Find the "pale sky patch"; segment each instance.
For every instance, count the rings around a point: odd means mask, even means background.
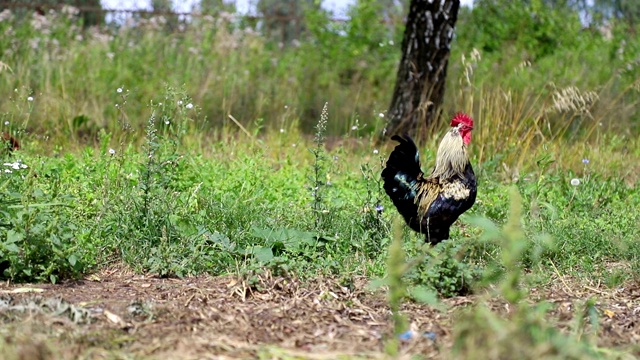
[[[103,7],[109,9],[116,9],[121,10],[125,9],[129,10],[140,9],[150,9],[151,0],[101,0]],[[355,3],[355,0],[323,0],[322,3],[324,8],[333,12],[336,17],[344,17],[348,6]],[[174,0],[173,2],[175,10],[179,12],[189,12],[196,7],[200,0],[192,0],[180,1]],[[251,4],[255,4],[257,0],[234,0],[236,7],[240,13],[247,13],[252,8]],[[472,4],[473,0],[461,0],[461,4],[468,6]]]

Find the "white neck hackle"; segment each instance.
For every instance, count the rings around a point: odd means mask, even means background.
[[[436,165],[430,177],[450,178],[456,175],[462,177],[466,166],[469,161],[467,150],[467,146],[464,144],[463,139],[459,131],[461,124],[446,133],[439,146],[436,158]]]

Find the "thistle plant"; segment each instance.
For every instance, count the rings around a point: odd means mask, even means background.
[[[149,118],[146,130],[146,137],[145,148],[144,150],[146,154],[147,161],[142,174],[142,181],[140,185],[143,192],[143,212],[147,217],[149,214],[149,200],[151,189],[154,185],[153,176],[158,170],[156,154],[159,148],[158,138],[156,134],[157,130],[155,122],[156,120],[156,114],[154,110]]]
[[[327,171],[327,155],[324,147],[328,118],[328,103],[325,103],[319,120],[315,128],[316,130],[314,140],[315,147],[309,150],[314,156],[311,180],[312,210],[314,214],[315,222],[315,228],[320,229],[322,222],[322,216],[327,210],[324,201],[324,191],[326,184],[325,180]]]
[[[121,86],[116,89],[117,96],[118,96],[120,101],[115,104],[115,108],[117,109],[117,122],[120,126],[120,130],[125,132],[131,130],[131,124],[129,123],[127,114],[125,110],[127,103],[127,99],[130,94],[129,90],[125,89]]]
[[[116,245],[126,262],[138,264],[139,268],[164,274],[181,274],[184,268],[176,265],[172,257],[184,250],[184,245],[190,234],[179,229],[176,224],[181,207],[181,193],[175,190],[175,178],[181,169],[183,156],[177,153],[178,142],[167,137],[175,135],[179,136],[183,124],[176,124],[177,134],[159,130],[161,124],[168,126],[176,122],[187,121],[182,108],[189,110],[194,108],[190,102],[183,106],[181,101],[168,101],[175,98],[175,89],[167,88],[167,93],[161,102],[151,101],[150,106],[151,113],[148,119],[145,131],[145,141],[142,148],[141,161],[134,165],[138,170],[140,175],[137,179],[137,186],[124,188],[116,195],[118,199],[104,220],[107,224],[114,223],[127,225],[118,227],[113,235],[117,241]]]

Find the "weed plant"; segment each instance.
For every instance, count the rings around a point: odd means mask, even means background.
[[[527,301],[528,293],[524,279],[527,275],[523,270],[522,263],[533,261],[527,254],[529,249],[536,246],[552,246],[552,242],[548,241],[543,245],[533,244],[528,240],[522,223],[523,207],[522,199],[516,187],[511,187],[509,191],[510,201],[510,209],[507,221],[501,229],[489,219],[478,217],[471,221],[484,229],[481,241],[496,242],[502,251],[500,260],[486,270],[484,280],[488,283],[497,283],[495,294],[490,293],[469,309],[462,310],[454,324],[454,342],[452,355],[457,358],[490,359],[516,358],[523,359],[592,359],[601,358],[604,353],[594,341],[595,336],[583,336],[588,333],[594,335],[598,330],[598,316],[593,299],[585,299],[581,311],[576,311],[574,326],[569,333],[563,333],[548,323],[546,316],[552,305],[543,301],[533,305]],[[512,309],[506,318],[488,306],[485,301],[494,296],[506,300]],[[607,358],[626,358],[626,353],[606,350]],[[534,248],[534,262],[540,261],[542,252]],[[501,274],[496,281],[496,272]]]

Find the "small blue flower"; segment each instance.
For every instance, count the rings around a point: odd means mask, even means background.
[[[413,336],[413,332],[410,330],[407,331],[403,333],[398,336],[400,340],[405,341],[406,341],[410,340]]]
[[[589,164],[590,160],[589,162],[589,159],[585,158],[583,160],[582,158],[582,163],[585,164]]]
[[[376,204],[375,210],[379,213],[381,213],[384,209],[384,207],[383,206],[378,204],[377,206]]]

